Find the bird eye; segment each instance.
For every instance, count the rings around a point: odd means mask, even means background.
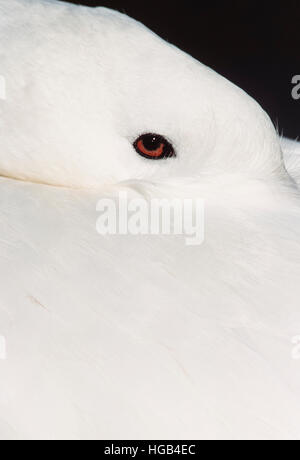
[[[176,156],[173,146],[166,140],[163,136],[155,134],[144,134],[137,139],[134,143],[134,147],[138,154],[148,159],[155,160],[164,159]]]

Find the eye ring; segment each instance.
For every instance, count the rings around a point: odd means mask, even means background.
[[[135,141],[133,145],[138,154],[143,157],[152,160],[157,160],[170,158],[176,156],[175,151],[172,145],[161,135],[156,134],[152,133],[148,133],[142,135]]]

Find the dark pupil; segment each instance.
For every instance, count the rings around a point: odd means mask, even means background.
[[[143,143],[145,148],[150,151],[154,151],[158,149],[163,141],[162,140],[159,136],[147,135],[143,137]]]

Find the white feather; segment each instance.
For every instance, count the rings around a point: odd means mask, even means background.
[[[296,338],[300,333],[300,215],[298,190],[285,171],[279,140],[267,116],[251,98],[219,76],[161,40],[133,20],[102,8],[95,10],[47,1],[0,0],[1,71],[7,79],[7,100],[0,102],[1,125],[0,170],[0,184],[0,333],[6,340],[7,359],[0,362],[0,438],[7,439],[300,439],[300,362],[295,359]],[[187,247],[182,236],[99,236],[96,231],[96,203],[102,196],[115,199],[120,190],[144,197],[200,197],[206,200],[206,237],[203,246]],[[174,160],[150,163],[137,156],[130,143],[145,130],[162,133],[175,143],[178,155]]]
[[[289,139],[283,138],[281,142],[284,155],[284,159],[286,167],[289,173],[296,182],[299,187],[300,185],[300,143]]]

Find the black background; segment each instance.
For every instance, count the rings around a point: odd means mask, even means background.
[[[291,95],[292,85],[291,80],[294,75],[300,75],[300,0],[291,1],[267,2],[242,0],[238,1],[221,1],[195,2],[189,1],[181,2],[162,0],[158,2],[143,0],[70,0],[71,2],[94,6],[104,6],[119,10],[142,22],[161,36],[176,45],[229,79],[245,90],[257,100],[269,114],[282,135],[293,138],[300,136],[300,100],[294,100]]]

